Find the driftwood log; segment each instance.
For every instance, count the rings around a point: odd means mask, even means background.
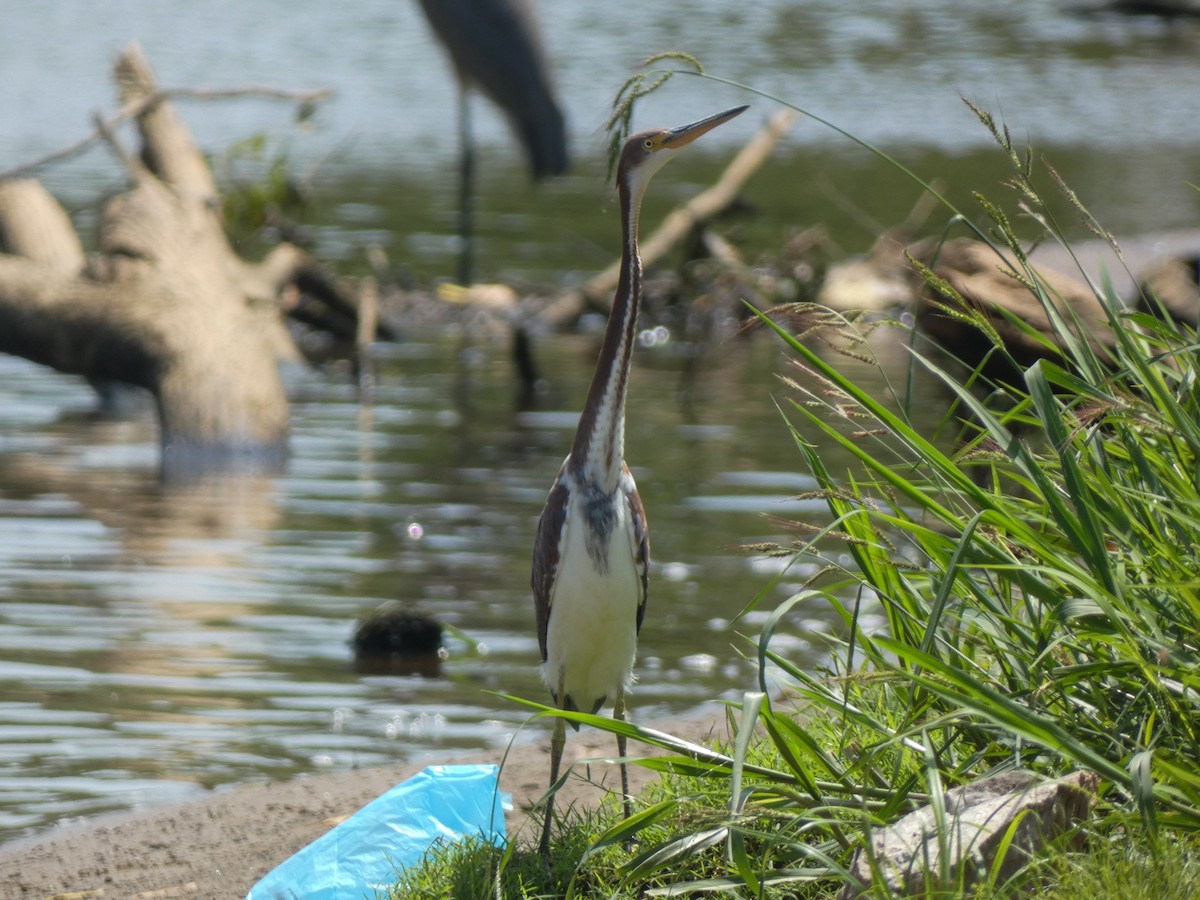
[[[944,295],[923,283],[916,272],[910,277],[918,287],[915,313],[918,327],[955,358],[973,368],[982,364],[984,373],[994,380],[1021,383],[1021,372],[1043,357],[1060,362],[1063,354],[1062,341],[1043,302],[1016,275],[1023,270],[1011,256],[981,242],[966,238],[946,242],[928,241],[909,246],[908,252],[933,270],[958,296]],[[1114,348],[1114,339],[1105,310],[1091,289],[1076,278],[1042,267],[1036,273],[1044,294],[1075,336],[1086,342],[1102,361],[1110,361]],[[973,323],[947,313],[947,309],[963,305],[981,315],[1002,341],[1011,360],[992,353],[992,343]]]
[[[1160,315],[1193,328],[1200,324],[1200,252],[1194,252],[1188,256],[1178,256],[1159,259],[1144,271],[1137,292],[1137,308],[1152,315]]]
[[[222,228],[217,190],[207,164],[172,105],[165,99],[144,104],[135,118],[141,141],[140,156],[128,155],[102,123],[98,126],[127,170],[133,186],[105,203],[97,223],[97,254],[87,259],[66,213],[36,180],[0,180],[0,350],[96,381],[116,381],[143,387],[155,397],[161,428],[164,472],[280,462],[285,455],[290,411],[277,366],[298,355],[282,320],[280,296],[303,279],[328,282],[311,258],[293,245],[279,245],[262,262],[250,264],[237,257]],[[122,53],[115,72],[124,107],[158,94],[152,70],[136,44]]]

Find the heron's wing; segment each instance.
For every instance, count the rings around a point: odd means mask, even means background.
[[[533,593],[541,659],[544,663],[547,658],[547,634],[555,579],[565,538],[569,489],[563,477],[564,467],[552,487],[540,517],[533,551],[531,584]]]
[[[542,45],[534,9],[529,0],[420,0],[425,14],[448,52],[461,80],[479,89],[503,110],[510,119],[528,153],[531,168],[536,179],[566,171],[568,160],[564,119],[554,95],[553,82]]]
[[[627,465],[623,467],[622,480],[629,507],[632,524],[633,546],[636,569],[640,584],[640,590],[637,614],[637,629],[639,633],[645,613],[648,593],[650,552],[649,548],[648,527],[645,510],[631,473]]]

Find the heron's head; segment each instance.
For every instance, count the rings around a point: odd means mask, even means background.
[[[749,107],[742,105],[687,125],[669,129],[653,129],[633,134],[624,144],[618,164],[617,175],[618,186],[624,185],[630,192],[631,197],[639,200],[650,178],[681,150],[702,135],[742,113]]]

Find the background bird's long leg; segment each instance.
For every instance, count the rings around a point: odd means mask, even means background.
[[[627,767],[625,760],[627,744],[624,734],[617,734],[617,741],[620,771],[623,808],[625,818],[628,819],[632,814]],[[626,721],[626,709],[624,688],[618,692],[614,706],[614,718],[622,722]]]
[[[539,851],[544,860],[548,859],[549,844],[553,813],[555,795],[562,755],[565,743],[565,720],[559,717],[556,721],[551,741],[551,757],[549,790],[546,802],[545,817],[541,839],[539,846]]]
[[[469,92],[465,85],[460,84],[459,100],[460,156],[459,236],[461,243],[458,264],[457,281],[466,287],[473,283],[474,256],[473,222],[475,201],[474,182],[475,161],[469,98]]]

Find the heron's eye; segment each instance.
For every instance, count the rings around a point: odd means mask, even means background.
[[[643,146],[646,150],[650,150],[654,149],[654,141],[650,138],[646,138],[643,142]]]

